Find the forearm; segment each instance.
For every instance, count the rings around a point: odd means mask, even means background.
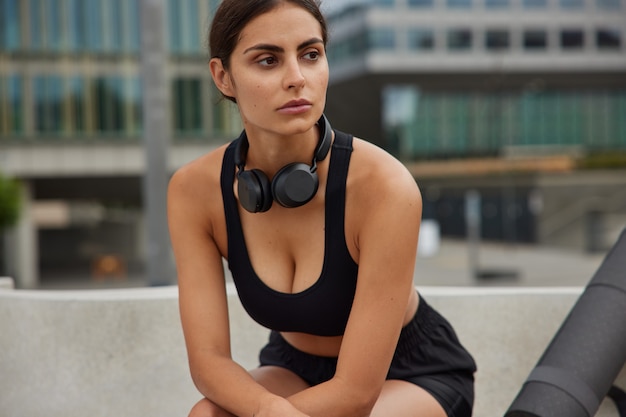
[[[295,407],[311,417],[364,417],[368,416],[378,396],[378,392],[375,388],[359,386],[343,380],[339,378],[334,378],[329,381],[307,389],[296,394],[288,398],[288,399]]]
[[[192,367],[192,377],[196,386],[201,394],[217,405],[236,416],[241,417],[251,417],[255,415],[259,415],[259,411],[272,401],[280,400],[280,398],[272,394],[254,380],[246,370],[229,358],[217,357],[204,362],[202,366]]]

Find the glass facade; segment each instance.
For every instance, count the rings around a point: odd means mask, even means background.
[[[622,45],[622,35],[619,29],[615,28],[598,28],[596,31],[596,45],[598,49],[603,50],[619,50]]]
[[[542,29],[529,29],[523,31],[523,45],[524,49],[531,51],[539,51],[547,49],[547,31]]]
[[[449,29],[447,33],[447,45],[449,50],[456,51],[464,51],[468,50],[472,48],[472,31],[468,28],[455,28],[453,29]]]
[[[510,0],[485,0],[485,7],[488,9],[505,9],[510,7]]]
[[[394,49],[396,45],[396,31],[392,28],[376,28],[370,31],[368,41],[369,48],[373,49],[386,50]]]
[[[395,0],[373,0],[373,4],[376,6],[385,7],[391,7],[395,6]]]
[[[454,8],[468,9],[472,7],[472,0],[447,0],[447,5],[449,8],[456,9]]]
[[[624,0],[596,0],[597,7],[600,9],[611,10],[618,10],[622,8]]]
[[[97,77],[89,78],[82,76],[37,75],[32,79],[33,87],[33,134],[48,137],[76,137],[111,136],[122,138],[136,137],[140,133],[141,121],[141,104],[140,83],[137,76],[128,77],[116,76]]]
[[[20,12],[19,14],[20,0],[0,0],[0,51],[14,51],[18,49],[21,44],[21,38],[19,22]]]
[[[418,98],[412,117],[405,117],[405,125],[400,134],[395,124],[386,126],[387,142],[397,144],[395,148],[406,158],[419,158],[476,155],[496,155],[506,146],[582,146],[588,150],[626,149],[626,91],[594,91],[569,92],[562,91],[489,93],[421,92],[413,95]]]
[[[522,0],[522,3],[524,7],[528,9],[539,8],[546,8],[547,6],[548,0]]]
[[[200,133],[203,131],[202,118],[202,110],[203,106],[202,99],[202,80],[198,78],[179,78],[174,80],[172,87],[173,114],[172,117],[174,129],[178,134],[193,133]]]
[[[27,50],[51,53],[52,52],[102,54],[139,53],[139,43],[138,0],[28,0],[28,19],[17,19],[17,22],[27,22],[30,43],[21,46]]]
[[[428,8],[432,8],[434,4],[434,0],[407,0],[408,6],[411,7],[415,7],[420,8],[424,7]]]
[[[199,5],[197,0],[168,0],[169,41],[170,51],[174,54],[199,54],[204,52],[201,40],[204,34],[200,29],[200,20]]]
[[[0,76],[0,135],[11,135],[20,134],[23,130],[24,109],[22,100],[23,96],[23,81],[20,75]]]
[[[584,31],[581,29],[564,29],[560,31],[560,47],[564,50],[581,50],[584,46]]]
[[[559,0],[559,4],[561,8],[566,9],[572,10],[577,9],[583,9],[585,4],[583,0]]]
[[[413,28],[408,31],[408,48],[411,50],[422,51],[433,50],[435,43],[434,32],[432,29],[420,28]]]
[[[510,41],[509,32],[505,29],[488,29],[485,33],[485,49],[495,51],[508,49],[510,46]]]
[[[53,138],[71,139],[140,140],[142,130],[142,92],[140,72],[140,0],[0,0],[0,140],[19,140],[23,138],[46,140]],[[177,58],[183,56],[184,60],[171,62],[170,75],[172,129],[175,138],[203,138],[238,134],[240,128],[236,107],[219,99],[219,93],[209,87],[212,83],[206,63],[205,29],[221,0],[164,0],[168,31],[167,46],[171,57]],[[25,74],[20,70],[26,62],[33,70]],[[210,92],[207,98],[202,92]]]

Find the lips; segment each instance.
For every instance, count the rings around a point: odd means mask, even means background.
[[[288,102],[282,106],[278,109],[280,112],[289,113],[298,113],[306,111],[310,109],[312,105],[308,100],[302,99],[297,100],[293,100]]]

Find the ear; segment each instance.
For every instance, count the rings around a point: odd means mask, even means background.
[[[221,59],[217,58],[212,58],[209,63],[210,71],[214,82],[216,86],[224,96],[231,97],[235,97],[233,85],[230,75],[225,69]]]

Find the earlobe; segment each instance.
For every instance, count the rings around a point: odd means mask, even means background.
[[[210,70],[215,84],[218,89],[226,96],[230,97],[234,96],[234,92],[232,88],[232,84],[229,73],[225,69],[221,59],[217,58],[212,58],[209,63]]]

